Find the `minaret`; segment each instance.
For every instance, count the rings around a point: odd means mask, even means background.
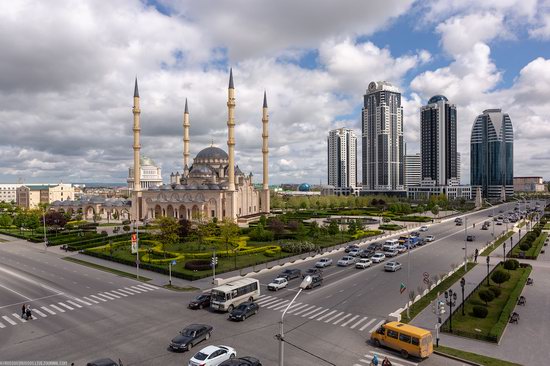
[[[183,123],[184,134],[183,141],[183,177],[188,177],[189,157],[189,128],[190,127],[189,120],[189,116],[187,99],[186,97],[185,106],[184,116]],[[179,182],[176,183],[179,184]]]
[[[134,99],[134,105],[132,110],[134,123],[133,126],[134,144],[133,142],[134,160],[134,186],[133,190],[134,194],[134,199],[133,203],[136,206],[132,208],[134,212],[133,218],[136,220],[140,220],[140,212],[139,208],[140,204],[141,189],[140,172],[140,147],[141,149],[140,140],[140,101],[138,87],[137,76],[135,80]]]
[[[228,100],[227,104],[228,110],[228,120],[227,124],[228,128],[228,139],[227,143],[228,147],[229,162],[228,171],[228,191],[235,191],[234,151],[235,142],[234,137],[234,129],[235,123],[234,119],[235,99],[235,94],[233,81],[232,68],[230,70],[230,75],[228,91]]]
[[[263,163],[263,189],[265,190],[269,189],[268,172],[268,123],[269,119],[268,114],[268,107],[267,103],[266,92],[264,91],[263,109],[262,122],[263,127],[262,134],[262,139],[263,143],[262,147]]]

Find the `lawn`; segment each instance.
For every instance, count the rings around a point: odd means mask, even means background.
[[[481,365],[488,366],[521,366],[518,364],[482,355],[448,347],[442,346],[441,345],[436,348],[434,346],[434,352],[438,354],[449,355],[457,357],[461,359],[474,362]]]
[[[470,338],[485,340],[496,343],[500,338],[508,322],[510,314],[514,308],[517,300],[531,271],[531,267],[526,267],[508,271],[511,275],[509,280],[500,285],[501,294],[486,305],[479,297],[479,291],[488,289],[486,281],[477,289],[471,295],[465,302],[465,315],[463,316],[459,306],[452,316],[452,324],[453,334]],[[488,315],[484,318],[480,318],[473,316],[473,306],[485,306],[488,310]],[[442,331],[449,332],[449,318],[442,326]],[[502,269],[502,263],[495,270]],[[490,281],[491,285],[498,287],[497,285]]]
[[[525,258],[529,258],[536,259],[540,253],[541,250],[548,236],[548,233],[544,232],[542,232],[533,243],[531,247],[531,248],[524,252],[524,254]],[[518,244],[513,250],[511,254],[512,257],[517,258],[522,251],[519,246]]]
[[[488,256],[505,241],[507,240],[514,235],[514,231],[510,231],[503,236],[499,238],[492,244],[483,251],[480,255],[483,256]]]
[[[550,223],[546,223],[544,226],[543,230],[550,230]]]

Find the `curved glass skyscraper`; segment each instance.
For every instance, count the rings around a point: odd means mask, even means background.
[[[511,120],[508,114],[502,113],[501,109],[488,109],[476,118],[472,129],[471,140],[471,184],[473,189],[480,187],[482,192],[483,197],[493,200],[502,200],[513,193],[513,129]]]

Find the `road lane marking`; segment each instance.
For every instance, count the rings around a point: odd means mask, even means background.
[[[82,305],[79,304],[75,302],[70,300],[66,300],[67,302],[68,303],[78,308],[82,308]]]
[[[74,310],[74,308],[71,308],[73,307],[67,305],[62,302],[58,302],[58,304],[68,309],[69,310]]]
[[[41,316],[42,317],[46,317],[48,316],[39,310],[35,308],[32,311],[37,314]]]
[[[303,304],[303,305],[296,307],[292,307],[294,308],[286,312],[289,314],[290,314],[300,309],[302,309],[310,305],[308,304]],[[283,311],[282,309],[281,311]]]
[[[151,289],[151,290],[155,290],[159,288],[158,287],[148,284],[142,284],[139,286],[147,287]]]
[[[5,325],[4,324],[0,322],[0,329],[3,328],[5,328]]]
[[[312,309],[310,308],[309,310],[302,314],[302,317],[305,317],[310,315],[324,308],[322,307],[313,306],[317,308],[316,309]],[[298,315],[298,313],[294,314],[297,315]]]
[[[94,295],[90,295],[90,297],[94,297],[92,298],[97,299],[103,302],[106,302],[107,300],[98,296]]]
[[[111,293],[125,297],[129,296],[128,295],[124,293],[119,292],[114,290],[110,290]]]
[[[259,304],[263,306],[267,304],[279,301],[283,300],[282,299],[274,297],[270,298],[267,298],[261,301],[258,301],[258,305]]]
[[[327,319],[326,321],[325,319],[325,323],[328,323],[341,315],[345,313],[343,312],[341,312],[336,315],[332,317]]]
[[[377,320],[378,319],[374,318],[372,319],[361,327],[359,330],[360,331],[362,331]]]
[[[42,309],[51,314],[51,315],[55,315],[56,313],[44,306],[41,306],[41,310]]]
[[[369,318],[367,317],[363,317],[362,319],[353,324],[350,328],[350,329],[354,329],[359,324]]]
[[[314,314],[309,317],[309,319],[313,319],[322,314],[330,310],[331,309],[326,309],[322,311]]]
[[[294,315],[298,315],[302,313],[310,310],[316,307],[315,304],[314,306],[310,306],[303,309],[295,313],[294,314]]]
[[[278,306],[272,309],[276,311],[277,310],[279,310],[285,308],[290,304],[286,303],[284,305]]]
[[[135,293],[129,291],[124,289],[117,289],[117,291],[125,293],[129,295],[135,295]]]
[[[4,320],[12,325],[16,325],[17,323],[12,320],[8,317],[6,316],[2,316],[2,317]]]
[[[377,329],[384,323],[385,323],[385,320],[381,320],[380,322],[375,325],[375,326],[370,329],[369,333],[371,333],[375,331]]]
[[[100,296],[105,298],[109,300],[114,300],[115,298],[108,295],[104,293],[98,293],[97,296]]]
[[[65,311],[65,310],[53,304],[50,304],[49,306],[54,309],[58,311],[59,312],[60,312],[64,313]]]
[[[12,315],[21,322],[24,323],[28,322],[27,321],[26,319],[25,321],[24,317],[23,319],[20,314],[14,313]]]
[[[32,299],[20,293],[5,286],[1,285],[0,286],[1,287],[20,296],[30,301],[32,301]]]
[[[344,327],[347,326],[347,325],[355,320],[360,316],[358,315],[357,315],[353,317],[352,318],[345,322],[340,326]]]
[[[331,315],[336,312],[336,310],[332,310],[332,311],[316,319],[318,321],[320,321]]]
[[[338,324],[342,321],[348,317],[352,315],[353,314],[348,314],[343,317],[339,319],[332,323],[333,325],[337,325]]]
[[[61,293],[59,294],[55,294],[42,297],[33,299],[29,300],[35,302],[33,301],[41,300],[57,296],[63,295],[65,294]],[[24,302],[20,302],[2,306],[0,309],[6,308],[8,307],[12,307],[17,305],[21,305],[27,303],[27,301],[22,301]]]
[[[145,292],[148,290],[145,290],[139,287],[135,286],[131,286],[131,288],[139,292]]]
[[[300,305],[302,305],[302,303],[296,303],[292,304],[289,308],[290,309],[288,310],[293,309]],[[283,307],[275,309],[272,310],[280,310],[282,313],[286,307],[287,306],[283,306]],[[289,312],[291,311],[287,311]]]
[[[135,285],[137,286],[133,286],[139,288],[139,289],[143,289],[145,291],[152,291],[153,289],[146,287],[142,285]]]
[[[105,294],[109,296],[111,296],[118,299],[121,298],[121,297],[117,295],[107,291],[103,292],[103,294]]]
[[[403,362],[412,366],[418,366],[418,363],[413,362],[405,360],[395,355],[390,354],[372,350],[368,352],[372,355],[376,355],[375,354],[380,358],[380,356],[387,357],[393,360],[396,360],[399,362]],[[367,355],[366,353],[365,357],[369,357],[368,353]],[[393,361],[391,362],[394,363]]]
[[[73,300],[78,301],[84,304],[89,306],[92,305],[90,302],[85,301],[78,298],[73,298]]]
[[[130,291],[134,293],[135,294],[137,293],[138,294],[142,292],[133,289],[129,287],[125,287],[124,289],[127,289],[125,290]]]
[[[270,309],[281,305],[285,306],[289,304],[290,302],[290,300],[284,300],[284,301],[277,303],[272,304],[266,307],[266,308]]]

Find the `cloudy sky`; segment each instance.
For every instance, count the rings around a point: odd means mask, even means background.
[[[423,0],[339,1],[317,0],[147,1],[129,0],[107,1],[47,1],[17,0],[0,2],[0,182],[125,182],[132,159],[132,101],[134,77],[139,79],[142,115],[142,153],[160,163],[166,181],[171,171],[182,170],[182,117],[185,98],[189,99],[191,156],[212,143],[226,150],[227,88],[229,66],[233,67],[236,92],[236,160],[242,170],[261,178],[261,111],[263,90],[267,91],[270,114],[270,182],[326,182],[326,138],[328,130],[340,127],[354,128],[360,137],[360,115],[363,95],[370,80],[387,80],[397,85],[404,95],[404,129],[409,153],[419,152],[419,107],[435,94],[444,94],[457,105],[463,182],[469,182],[469,141],[474,117],[486,108],[501,108],[511,116],[515,135],[515,175],[540,175],[550,180],[550,0]]]

